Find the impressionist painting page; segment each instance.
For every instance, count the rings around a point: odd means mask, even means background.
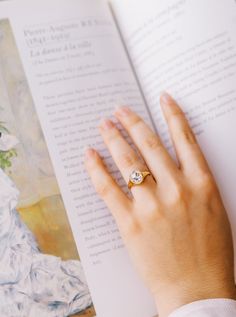
[[[98,132],[97,127],[102,117],[106,116],[110,117],[117,106],[123,104],[135,105],[135,109],[149,122],[151,121],[108,6],[104,1],[78,0],[59,1],[21,2],[15,1],[1,3],[0,18],[2,22],[2,39],[6,30],[14,36],[29,86],[38,116],[55,172],[88,283],[97,317],[153,317],[156,311],[153,300],[134,271],[124,247],[114,220],[110,213],[94,191],[84,167],[84,151],[89,145],[98,149],[108,164],[110,170],[122,186],[126,187],[103,144]],[[33,122],[32,109],[20,108],[15,106],[22,121],[18,122],[19,126],[23,124],[32,128]],[[22,104],[22,91],[19,84],[20,79],[13,60],[9,66],[11,74],[16,72],[15,76],[18,80],[19,90],[14,90]],[[13,88],[9,79],[8,88]],[[41,159],[42,169],[46,167]],[[23,134],[27,134],[26,128]]]
[[[137,74],[146,99],[158,131],[167,146],[172,150],[166,126],[161,113],[159,103],[160,92],[164,90],[170,93],[179,101],[187,115],[218,181],[229,212],[234,234],[234,240],[236,246],[236,200],[235,191],[236,169],[236,152],[235,143],[236,127],[235,123],[236,115],[236,0],[149,0],[145,1],[125,0],[114,0],[113,8]]]

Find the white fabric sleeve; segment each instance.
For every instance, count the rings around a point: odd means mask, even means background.
[[[235,300],[227,299],[211,299],[207,300],[203,300],[194,302],[181,307],[169,315],[169,317],[236,317],[236,302]]]

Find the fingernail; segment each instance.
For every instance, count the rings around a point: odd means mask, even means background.
[[[122,107],[118,107],[115,112],[117,115],[122,116],[127,116],[131,114],[131,111],[129,107],[125,106],[120,106]]]
[[[172,97],[166,92],[162,92],[161,95],[161,101],[166,104],[168,104],[172,101]]]
[[[85,155],[86,159],[92,159],[94,156],[95,158],[96,152],[93,148],[90,148],[86,150]]]
[[[114,128],[114,124],[111,120],[107,119],[103,120],[103,121],[100,126],[101,126],[101,128],[105,130],[109,130],[113,128]]]

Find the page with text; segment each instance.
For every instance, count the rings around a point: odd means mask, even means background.
[[[151,124],[151,120],[111,14],[106,2],[89,0],[36,1],[19,1],[4,2],[0,4],[0,19],[12,32],[22,63],[32,97],[65,206],[88,283],[97,317],[153,317],[156,311],[153,299],[135,272],[126,251],[113,218],[104,204],[94,191],[84,166],[84,151],[89,146],[95,147],[105,159],[109,169],[124,189],[127,187],[116,168],[99,135],[97,127],[102,117],[110,117],[117,106],[127,103]],[[25,110],[18,109],[24,118]],[[16,71],[12,63],[12,72]]]
[[[234,240],[236,246],[236,198],[235,193],[236,171],[236,150],[235,143],[236,127],[235,123],[236,115],[236,0],[150,0],[146,1],[124,0],[113,0],[113,9],[146,99],[154,120],[156,127],[166,146],[173,152],[168,133],[166,124],[160,111],[159,98],[161,92],[166,91],[172,94],[182,106],[197,136],[221,189],[233,228]]]

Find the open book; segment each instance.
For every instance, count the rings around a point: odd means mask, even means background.
[[[103,156],[115,178],[126,191],[126,186],[110,157],[96,129],[102,117],[110,117],[118,105],[128,105],[142,116],[160,135],[170,152],[174,155],[159,105],[159,93],[164,90],[172,94],[182,106],[187,115],[218,182],[228,211],[236,243],[236,149],[235,145],[236,129],[236,0],[115,0],[110,3],[98,0],[59,0],[21,1],[0,2],[0,119],[3,133],[7,131],[19,140],[7,160],[2,159],[2,166],[12,177],[21,191],[19,207],[22,215],[28,219],[24,209],[51,195],[61,195],[66,212],[91,294],[97,317],[154,317],[157,313],[153,298],[135,272],[123,244],[114,220],[104,204],[95,193],[84,167],[84,151],[89,146],[95,147]],[[59,230],[58,237],[63,244],[70,234],[69,230],[65,233]],[[48,213],[51,222],[58,222],[57,212],[53,217]],[[36,218],[32,214],[31,223]]]

